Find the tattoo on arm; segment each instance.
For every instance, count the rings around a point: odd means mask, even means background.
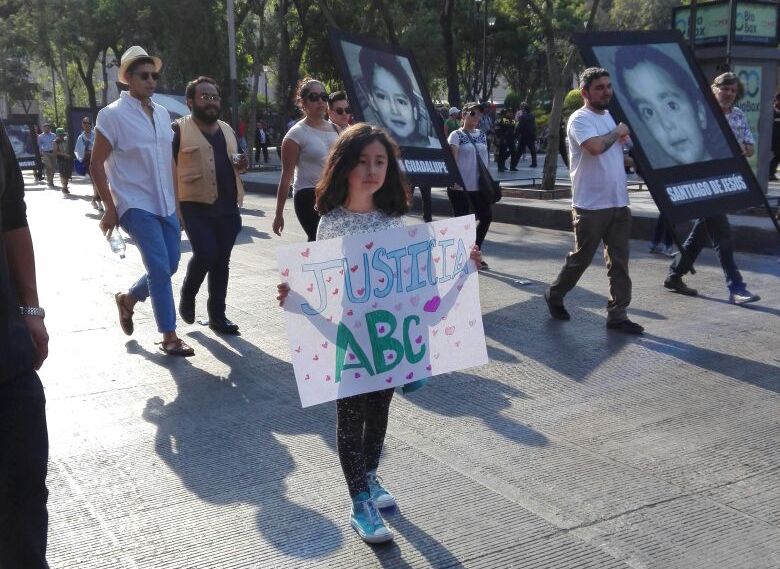
[[[616,131],[613,131],[603,136],[602,139],[603,148],[602,152],[606,152],[617,140],[619,138]]]

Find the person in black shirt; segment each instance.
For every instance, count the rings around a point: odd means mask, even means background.
[[[48,518],[46,504],[48,493],[46,486],[48,443],[43,387],[37,373],[48,354],[48,335],[43,321],[44,311],[38,305],[33,245],[27,222],[22,175],[6,132],[0,122],[0,567],[32,569],[46,568],[46,547]]]
[[[204,279],[208,276],[208,301],[209,327],[222,334],[238,334],[240,328],[225,316],[230,254],[242,225],[238,207],[243,198],[243,188],[239,173],[248,167],[247,157],[239,150],[235,134],[228,124],[218,120],[221,107],[218,87],[214,79],[200,77],[188,84],[185,93],[192,115],[178,119],[174,124],[173,154],[177,164],[177,191],[184,228],[190,241],[193,255],[188,264],[186,276],[182,285],[179,312],[184,321],[191,324],[195,318],[195,298]]]
[[[529,105],[525,102],[520,105],[522,113],[517,122],[515,129],[515,135],[519,142],[517,147],[516,154],[512,157],[511,164],[511,170],[516,169],[521,155],[528,149],[531,155],[531,162],[530,167],[537,168],[536,143],[536,121]]]

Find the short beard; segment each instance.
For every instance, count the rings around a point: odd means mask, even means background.
[[[608,109],[609,103],[605,104],[598,102],[589,102],[589,105],[594,108],[600,111],[604,111]]]
[[[209,115],[207,111],[212,109],[204,109],[197,107],[193,107],[192,112],[193,116],[200,121],[208,124],[212,124],[217,122],[219,113],[218,110],[214,116]]]

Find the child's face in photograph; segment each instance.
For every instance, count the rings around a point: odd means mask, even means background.
[[[390,130],[392,135],[400,140],[412,135],[416,127],[416,115],[413,102],[404,90],[402,85],[396,77],[384,68],[376,66],[374,71],[371,88],[371,96],[376,111],[385,127]]]

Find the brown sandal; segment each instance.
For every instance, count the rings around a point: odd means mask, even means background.
[[[133,334],[134,328],[133,320],[132,319],[134,312],[126,307],[122,299],[124,293],[118,292],[115,295],[115,299],[119,314],[119,321],[122,331],[129,336]]]
[[[180,338],[176,338],[175,340],[163,341],[158,343],[160,351],[168,355],[171,355],[185,357],[189,357],[194,355],[194,349],[188,345]]]

